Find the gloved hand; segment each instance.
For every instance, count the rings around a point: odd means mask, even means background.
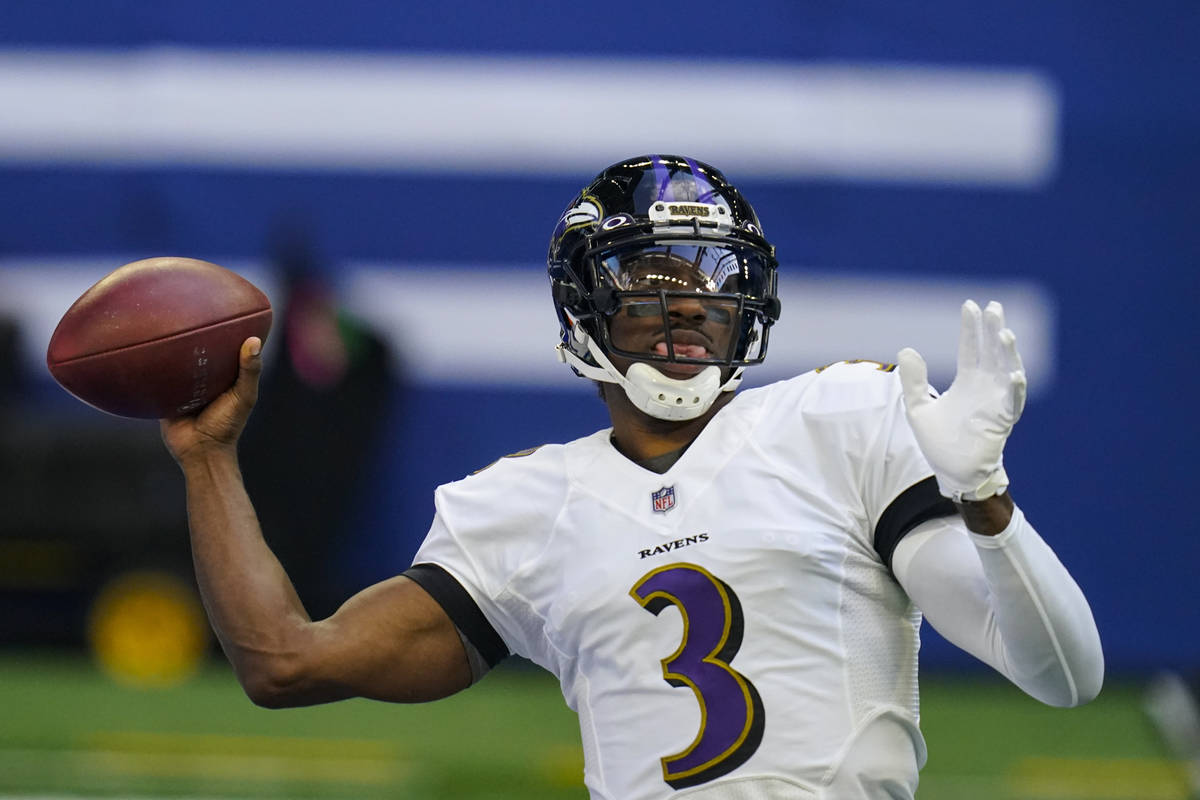
[[[920,448],[933,469],[941,493],[957,502],[984,499],[1003,492],[1009,483],[1002,461],[1003,447],[1024,406],[1026,395],[1026,377],[1012,331],[1005,327],[1002,305],[992,301],[983,312],[973,300],[967,300],[962,307],[962,322],[957,361],[957,373],[948,391],[936,398],[928,382],[927,367],[922,357],[912,348],[905,348],[898,353],[898,366],[907,416]]]

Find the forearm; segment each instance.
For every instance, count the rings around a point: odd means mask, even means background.
[[[929,621],[946,639],[991,665],[1031,695],[1051,705],[1076,705],[1090,700],[1099,690],[1103,674],[1103,658],[1094,621],[1083,593],[1047,545],[1014,508],[1010,524],[996,536],[970,535],[950,517],[925,523],[898,544],[893,563],[898,579]]]
[[[180,463],[185,477],[191,544],[197,580],[212,627],[248,694],[254,699],[263,689],[263,684],[278,682],[281,669],[296,653],[298,636],[311,622],[285,571],[264,540],[252,503],[246,492],[233,448],[214,448],[188,457]]]
[[[1099,637],[1089,606],[1081,590],[1049,547],[1017,509],[1010,524],[996,536],[976,535],[972,536],[993,600],[997,626],[1004,644],[1004,654],[1016,682],[1039,699],[1055,705],[1078,705],[1097,696],[1103,679],[1103,658]]]

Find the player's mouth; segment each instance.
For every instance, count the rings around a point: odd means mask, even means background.
[[[659,355],[666,356],[673,354],[675,358],[706,358],[710,356],[710,351],[704,345],[696,345],[677,343],[673,343],[672,347],[668,348],[666,341],[655,344],[654,352]]]
[[[653,351],[656,355],[688,359],[698,359],[711,358],[712,354],[706,337],[696,331],[680,330],[672,330],[670,347],[665,339],[654,344]],[[670,377],[681,378],[688,378],[702,371],[707,365],[669,362],[661,363],[654,364],[659,370]]]

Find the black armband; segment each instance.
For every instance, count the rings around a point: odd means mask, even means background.
[[[419,584],[444,610],[461,633],[478,651],[489,667],[493,667],[510,654],[507,646],[470,595],[452,575],[439,565],[428,563],[420,563],[412,566],[402,574]]]
[[[918,525],[928,520],[958,514],[957,509],[953,502],[940,494],[935,478],[930,476],[905,490],[893,500],[881,516],[874,532],[874,547],[885,565],[891,570],[894,551],[900,540]]]

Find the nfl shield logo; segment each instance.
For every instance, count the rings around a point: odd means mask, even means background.
[[[653,511],[664,513],[675,507],[675,492],[674,487],[664,487],[651,493]]]

